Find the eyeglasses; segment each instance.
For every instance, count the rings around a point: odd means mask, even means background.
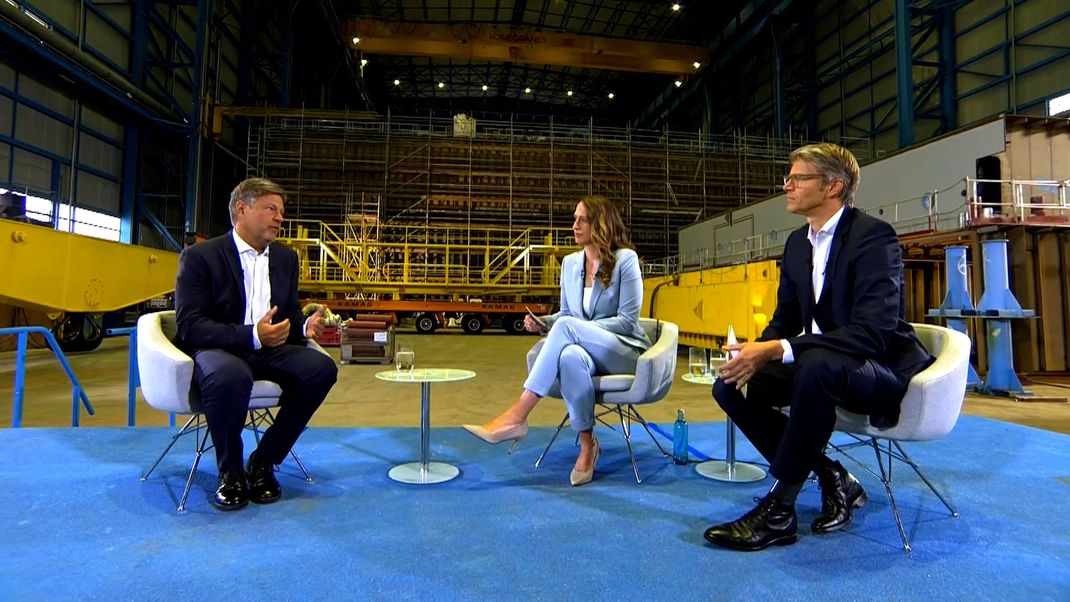
[[[825,177],[821,174],[794,174],[783,177],[783,185],[786,187],[790,185],[793,186],[797,186],[800,182],[812,179],[823,178]]]

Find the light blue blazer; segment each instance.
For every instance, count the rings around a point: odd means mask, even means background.
[[[591,307],[583,308],[584,268],[584,250],[565,256],[562,266],[560,285],[560,311],[547,317],[547,325],[552,326],[554,321],[563,316],[570,316],[590,321],[615,335],[624,343],[643,351],[652,345],[638,322],[643,296],[643,282],[637,254],[632,249],[619,249],[615,252],[617,259],[608,288],[595,276],[591,298]]]

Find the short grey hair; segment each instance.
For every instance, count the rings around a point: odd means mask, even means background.
[[[837,179],[843,181],[843,191],[840,196],[841,203],[846,206],[853,206],[854,196],[860,182],[860,168],[854,155],[844,147],[831,143],[819,143],[801,147],[793,151],[789,157],[789,161],[793,164],[798,161],[803,161],[814,166],[828,184]]]
[[[236,224],[237,204],[240,201],[250,206],[261,196],[272,194],[280,196],[285,203],[286,197],[284,189],[273,181],[263,178],[249,178],[239,183],[231,192],[229,203],[229,209],[232,226]]]

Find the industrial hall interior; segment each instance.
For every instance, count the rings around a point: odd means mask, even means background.
[[[500,600],[999,599],[1068,600],[1070,585],[1070,115],[1070,2],[1033,0],[0,0],[0,404],[2,597],[14,600],[211,598]]]

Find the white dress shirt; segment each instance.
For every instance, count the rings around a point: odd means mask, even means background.
[[[834,232],[842,216],[845,207],[841,207],[816,233],[812,228],[808,229],[807,235],[812,247],[812,271],[811,275],[814,306],[820,300],[823,289],[826,268]],[[794,357],[792,349],[787,339],[781,339],[780,342],[783,350],[782,363],[789,364],[794,363]],[[811,327],[812,334],[822,334],[821,330],[815,319],[812,318]]]
[[[266,247],[262,253],[258,253],[254,248],[243,240],[233,229],[232,235],[238,250],[242,270],[246,302],[244,317],[244,324],[253,326],[253,347],[258,350],[262,347],[255,324],[269,311],[271,295],[269,272],[269,260],[270,246]]]

